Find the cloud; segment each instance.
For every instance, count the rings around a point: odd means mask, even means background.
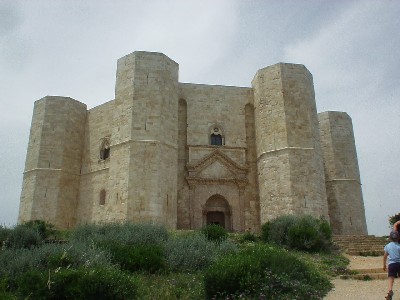
[[[334,21],[323,27],[310,38],[285,47],[285,56],[287,60],[303,63],[310,69],[318,83],[316,87],[317,91],[325,95],[336,91],[353,91],[354,97],[353,102],[360,102],[375,89],[385,86],[391,81],[386,79],[397,75],[397,71],[400,63],[398,59],[397,50],[400,46],[397,32],[400,24],[397,17],[400,12],[400,6],[390,2],[363,1],[355,4]],[[320,99],[328,109],[332,99]]]

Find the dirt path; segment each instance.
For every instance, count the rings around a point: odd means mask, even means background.
[[[333,281],[334,287],[325,299],[328,300],[359,299],[366,300],[370,300],[385,299],[387,291],[387,280],[371,280],[371,281],[335,279]],[[383,257],[369,257],[351,256],[347,256],[350,260],[349,268],[352,269],[377,268],[381,268],[383,263],[382,264]],[[393,299],[400,299],[400,280],[396,279],[394,285],[394,295]]]

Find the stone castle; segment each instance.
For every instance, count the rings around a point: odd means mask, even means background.
[[[178,64],[163,54],[138,51],[118,59],[116,78],[115,99],[88,110],[85,104],[67,97],[47,96],[35,102],[24,174],[18,222],[39,219],[55,224],[59,228],[69,228],[81,223],[124,221],[161,223],[172,229],[195,229],[211,223],[218,224],[231,231],[258,231],[262,224],[278,216],[288,214],[307,214],[328,219],[335,234],[367,234],[367,230],[356,151],[351,119],[345,112],[325,112],[317,114],[312,75],[303,65],[280,63],[258,70],[252,82],[252,88],[184,83],[178,82]]]

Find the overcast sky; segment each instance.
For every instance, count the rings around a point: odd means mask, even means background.
[[[176,1],[66,1],[30,1],[0,0],[0,136],[2,143],[0,166],[0,224],[13,225],[17,219],[24,166],[34,101],[48,95],[68,96],[85,103],[91,108],[114,98],[116,63],[118,58],[137,50],[162,52],[180,64],[180,82],[248,86],[258,69],[280,62],[304,64],[313,75],[318,112],[330,110],[345,111],[352,117],[357,148],[369,234],[383,235],[389,233],[388,216],[399,212],[400,178],[400,138],[400,1],[351,1],[347,0],[339,1],[264,1],[192,1],[188,0]]]

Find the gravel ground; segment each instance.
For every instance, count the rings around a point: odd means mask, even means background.
[[[385,299],[387,292],[387,287],[388,283],[387,280],[373,280],[369,281],[355,280],[334,279],[333,281],[334,287],[325,299],[330,300],[358,299],[367,300]],[[352,269],[381,268],[383,263],[383,257],[371,257],[349,256],[350,261],[349,268]],[[400,299],[400,280],[396,278],[394,285],[394,295],[393,299]]]

